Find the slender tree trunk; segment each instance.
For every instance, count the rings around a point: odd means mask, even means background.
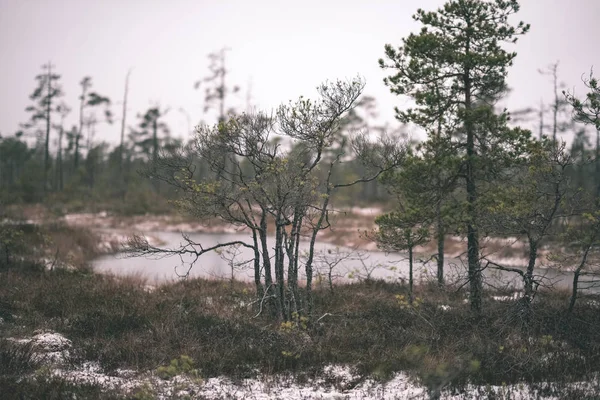
[[[576,302],[578,292],[578,288],[579,278],[581,271],[582,270],[578,269],[574,272],[572,286],[572,291],[571,296],[569,301],[568,312],[570,314],[572,313]]]
[[[259,233],[259,237],[261,242],[263,266],[264,266],[265,280],[266,291],[268,296],[276,296],[276,292],[273,287],[272,270],[268,245],[267,232],[266,210],[261,206],[261,217]],[[269,300],[270,308],[275,317],[280,318],[282,317],[282,310],[278,307],[278,302]]]
[[[299,219],[294,240],[295,240],[294,247],[295,245],[294,252],[294,269],[296,278],[295,297],[295,302],[299,308],[302,304],[302,300],[299,295],[298,286],[298,276],[299,266],[298,262],[299,258],[299,252],[300,236],[303,219],[302,214]]]
[[[225,113],[225,102],[226,92],[225,94],[226,89],[225,84],[226,83],[225,78],[226,73],[225,60],[225,48],[220,51],[221,55],[221,68],[219,94],[219,122],[223,122],[226,118]]]
[[[93,190],[95,185],[96,171],[97,155],[93,151],[90,158],[89,152],[88,154],[90,169],[89,173],[90,177],[90,189]]]
[[[52,79],[52,67],[51,62],[48,62],[47,91],[48,90],[46,110],[46,128],[45,145],[44,168],[44,194],[48,191],[49,186],[48,181],[48,172],[50,168],[49,161],[49,141],[51,122],[51,117],[52,93],[52,87],[51,83]]]
[[[158,116],[155,116],[153,120],[152,127],[152,142],[153,146],[152,151],[152,158],[155,166],[158,158],[158,146],[157,129],[158,131],[157,122]]]
[[[444,260],[445,230],[443,223],[443,219],[441,213],[441,201],[438,201],[436,208],[437,226],[437,243],[438,247],[437,268],[437,281],[439,287],[443,287],[445,282],[444,281]]]
[[[223,123],[227,120],[226,109],[226,96],[227,92],[226,83],[226,73],[227,75],[225,54],[226,48],[222,48],[220,51],[220,59],[221,65],[219,70],[220,74],[220,82],[219,86],[217,90],[219,101],[219,123]],[[226,153],[223,156],[223,168],[226,173],[231,164],[228,159]],[[225,175],[218,171],[218,179]],[[234,182],[229,183],[231,190],[234,186]]]
[[[305,267],[306,275],[306,289],[307,301],[308,315],[312,316],[314,305],[312,294],[312,289],[313,267],[312,265],[314,257],[314,249],[316,241],[316,237],[321,228],[326,215],[331,192],[328,177],[327,182],[327,195],[323,201],[323,205],[320,211],[320,215],[317,224],[313,227],[309,247],[309,253]],[[329,178],[331,175],[331,168],[329,172]]]
[[[92,128],[94,119],[95,118],[91,117],[85,122],[87,129],[87,137],[85,146],[88,151],[88,155],[91,150],[92,146]]]
[[[126,76],[124,93],[122,114],[121,127],[120,137],[119,160],[119,170],[122,174],[123,170],[123,162],[124,142],[126,122],[127,106],[128,91],[130,74],[132,73],[130,68]]]
[[[82,83],[82,92],[80,100],[79,126],[79,128],[75,136],[74,161],[74,171],[76,174],[79,164],[79,142],[83,135],[84,117],[85,99],[86,101],[87,84],[84,79]]]
[[[77,171],[79,164],[79,147],[80,133],[77,133],[76,137],[75,138],[74,160],[74,171]]]
[[[154,168],[158,167],[157,166],[158,154],[158,109],[157,107],[157,113],[154,117],[152,124],[152,160]],[[154,177],[154,186],[156,193],[160,193],[160,181]]]
[[[409,304],[413,305],[413,247],[410,243],[408,247],[409,255]]]
[[[555,98],[553,108],[553,142],[556,143],[557,129],[557,119],[559,108],[559,102],[557,76],[558,61],[553,67],[553,78],[554,90]]]
[[[576,269],[573,276],[572,292],[569,303],[568,311],[569,315],[573,311],[576,301],[578,292],[578,288],[579,278],[583,269],[586,265],[589,252],[592,247],[590,243],[586,249],[579,265]],[[595,239],[595,234],[594,237]]]
[[[333,284],[333,268],[330,264],[328,271],[328,277],[330,293],[333,293],[334,289]]]
[[[441,211],[442,201],[444,194],[444,185],[442,181],[438,179],[437,183],[440,197],[436,204],[437,243],[438,247],[437,260],[437,279],[439,288],[444,286],[444,258],[445,230]],[[438,110],[439,114],[437,124],[437,137],[438,143],[441,139],[442,133],[442,120],[443,110],[438,102]],[[439,88],[436,85],[436,94],[439,99],[440,97]],[[436,150],[436,156],[440,156],[439,146]]]
[[[467,137],[466,150],[466,181],[467,203],[467,240],[468,276],[470,287],[470,300],[471,310],[478,315],[481,311],[482,281],[479,256],[479,235],[477,227],[477,217],[476,208],[477,196],[475,172],[475,136],[473,120],[472,87],[470,67],[466,66],[464,72],[463,81],[464,85],[465,107],[465,119],[464,124]],[[468,59],[470,53],[470,37],[468,37],[466,44],[465,53]],[[472,22],[467,19],[467,31],[472,28]]]
[[[62,123],[59,132],[58,148],[57,159],[57,186],[58,190],[62,192],[64,188],[63,179],[63,172],[62,149],[62,142],[64,131],[63,125]]]
[[[529,238],[529,259],[527,268],[523,276],[524,282],[524,288],[523,309],[525,321],[528,325],[530,321],[531,313],[531,304],[533,300],[535,292],[533,278],[533,274],[537,257],[537,240],[533,240],[532,238]]]
[[[600,206],[600,130],[596,130],[597,135],[596,139],[595,158],[595,165],[596,185],[596,201]]]
[[[257,297],[259,300],[263,298],[264,294],[264,288],[261,281],[261,263],[257,233],[257,229],[252,229],[253,246],[254,256],[254,278],[257,295]]]
[[[465,75],[465,107],[466,116],[465,125],[467,136],[466,184],[467,198],[467,236],[468,274],[470,285],[470,302],[472,311],[478,314],[481,312],[481,301],[482,281],[479,256],[479,243],[478,230],[476,226],[476,207],[477,195],[475,179],[475,154],[474,131],[472,116],[471,83],[468,70]]]
[[[279,306],[282,311],[285,320],[289,320],[289,314],[286,306],[285,291],[284,262],[284,256],[283,245],[284,247],[282,229],[284,229],[282,225],[280,211],[278,211],[275,217],[275,277],[277,285],[277,294]]]
[[[289,238],[287,238],[285,247],[286,249],[288,260],[288,287],[292,296],[290,300],[290,311],[294,312],[298,312],[298,273],[295,254],[294,253],[296,246],[298,236],[299,222],[299,211],[296,209]]]

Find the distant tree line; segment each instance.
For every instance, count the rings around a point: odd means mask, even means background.
[[[121,206],[123,212],[140,213],[150,212],[153,204],[165,204],[151,199],[169,199],[173,194],[172,188],[160,182],[138,179],[138,173],[157,161],[160,152],[169,153],[193,144],[196,138],[182,139],[174,138],[165,118],[171,108],[154,105],[136,115],[135,121],[129,122],[127,112],[130,70],[127,75],[120,117],[115,115],[115,103],[108,97],[93,90],[93,80],[88,75],[81,80],[78,107],[64,103],[61,76],[50,62],[42,66],[42,73],[35,77],[36,87],[30,97],[32,104],[25,109],[31,117],[12,135],[0,135],[0,202],[4,204],[45,202],[82,208]],[[237,86],[229,86],[227,79],[228,72],[225,68],[225,48],[210,55],[210,74],[193,85],[197,89],[204,89],[204,107],[199,116],[215,110],[219,123],[241,113],[227,99],[241,89]],[[375,184],[350,190],[338,196],[340,204],[358,201],[362,203],[382,202],[389,198],[386,190]],[[358,104],[363,113],[352,112],[342,123],[339,131],[366,129],[375,105],[373,97],[364,97]],[[116,146],[97,136],[100,124],[112,125],[115,119],[120,119],[120,141]],[[336,174],[335,180],[341,176],[357,176],[364,172],[362,166],[355,160],[345,160],[344,166]],[[206,161],[198,158],[193,161],[198,170],[198,179],[212,173]],[[67,117],[76,109],[78,125],[66,126]]]

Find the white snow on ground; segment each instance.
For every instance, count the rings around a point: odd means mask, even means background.
[[[412,384],[405,374],[397,374],[392,380],[383,384],[368,379],[352,388],[345,389],[328,384],[324,379],[320,378],[302,385],[297,384],[290,378],[286,379],[281,377],[262,378],[245,380],[240,384],[235,384],[225,378],[212,378],[206,381],[197,394],[209,399],[218,399],[222,398],[267,400],[272,399],[354,399],[376,398],[381,399],[407,399],[426,398],[425,390]],[[349,370],[345,367],[334,366],[330,367],[340,371]],[[345,376],[346,372],[342,372],[342,379],[353,375]]]
[[[11,338],[7,339],[15,343],[22,344],[32,344],[33,356],[35,361],[52,365],[59,365],[63,364],[69,359],[72,346],[71,341],[59,333],[51,332],[41,332],[30,338],[17,339]]]
[[[338,383],[340,387],[347,388],[355,382],[360,379],[360,376],[354,374],[348,366],[338,365],[329,365],[325,366],[323,372],[326,378],[333,381]]]
[[[600,308],[600,301],[596,300],[589,300],[585,302],[585,304],[591,307],[596,308]]]
[[[496,301],[504,302],[509,301],[515,301],[521,298],[522,296],[523,295],[519,292],[515,292],[511,295],[503,296],[492,296],[492,299]]]
[[[307,399],[375,399],[383,400],[402,399],[424,400],[429,398],[426,388],[418,384],[405,373],[396,373],[388,382],[380,382],[370,378],[365,379],[356,374],[351,367],[344,365],[325,365],[321,376],[298,383],[291,375],[260,375],[256,378],[233,381],[226,377],[215,377],[204,380],[187,376],[176,376],[168,380],[161,379],[152,372],[139,372],[132,370],[118,370],[110,375],[104,373],[97,362],[86,362],[77,367],[69,366],[68,360],[73,347],[71,341],[59,333],[46,331],[38,333],[31,338],[9,339],[16,343],[31,344],[36,358],[43,364],[53,367],[51,374],[73,383],[97,385],[107,390],[118,391],[128,396],[135,396],[141,393],[151,393],[154,398],[163,400],[183,398],[228,399],[253,399],[257,400],[284,399],[296,400]],[[441,393],[441,399],[450,400],[464,400],[476,398],[483,394],[492,396],[499,399],[527,400],[538,399],[559,399],[555,396],[544,396],[539,390],[527,385],[481,386],[469,385],[464,393],[456,394],[446,391]],[[598,386],[589,382],[577,382],[568,387],[581,389],[593,396]],[[552,387],[553,383],[545,383],[541,386]]]
[[[424,400],[430,398],[425,388],[416,384],[404,373],[395,374],[392,379],[384,383],[369,379],[358,381],[359,377],[353,375],[348,367],[340,366],[325,366],[324,376],[301,384],[296,383],[291,376],[266,376],[235,382],[225,377],[210,378],[205,381],[184,376],[177,376],[169,380],[162,380],[149,373],[137,377],[109,376],[102,374],[96,364],[88,363],[78,370],[72,371],[54,371],[56,375],[72,382],[97,384],[108,389],[116,389],[130,396],[134,396],[142,391],[151,392],[154,398],[163,400],[176,398],[237,399],[271,400],[280,399],[298,400],[311,399],[335,399]],[[498,399],[528,400],[539,399],[559,399],[555,396],[543,395],[539,389],[534,389],[526,385],[511,385],[482,387],[469,385],[464,393],[454,394],[448,391],[443,391],[440,398],[446,400],[465,400],[477,398],[484,394],[493,396]],[[595,392],[595,386],[585,381],[568,385],[572,388],[583,389],[592,396]],[[332,375],[331,371],[337,371],[341,380],[331,384]],[[349,379],[347,388],[343,386],[344,379]],[[553,387],[549,382],[540,386]]]
[[[42,352],[58,352],[70,349],[72,346],[72,342],[59,333],[51,332],[44,332],[34,335],[31,340],[34,344],[34,348]]]
[[[129,388],[129,383],[130,379],[127,379],[116,376],[109,376],[103,373],[98,363],[92,362],[86,362],[78,368],[74,370],[67,370],[57,369],[53,371],[53,375],[61,377],[68,381],[80,384],[95,384],[107,389],[116,389],[125,390],[135,386],[135,383]]]

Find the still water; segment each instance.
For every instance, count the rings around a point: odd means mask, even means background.
[[[237,280],[254,281],[253,263],[243,263],[252,260],[253,254],[251,249],[240,247],[236,254],[224,252],[220,255],[214,252],[203,254],[190,269],[191,257],[185,256],[181,257],[177,256],[158,258],[126,257],[121,254],[104,256],[95,260],[93,264],[96,272],[140,276],[155,284],[179,279],[189,271],[189,276],[220,279],[230,279],[233,275]],[[315,249],[317,253],[314,263],[315,282],[327,283],[330,269],[334,279],[337,283],[367,278],[382,279],[393,281],[408,279],[409,266],[405,254],[374,251],[363,251],[358,254],[351,249],[318,242]],[[190,239],[204,247],[209,247],[221,243],[239,240],[251,243],[251,235],[242,233],[235,234],[229,233],[199,233],[189,235]],[[535,274],[543,279],[544,283],[559,288],[569,288],[572,283],[572,272],[545,269],[536,269]],[[496,287],[507,285],[521,286],[520,277],[513,273],[485,270],[484,275],[486,283]],[[465,282],[466,268],[462,260],[456,259],[446,259],[445,273],[447,281]],[[426,264],[416,261],[414,265],[414,280],[434,280],[436,272],[435,259]],[[177,248],[184,242],[180,233],[168,232],[153,232],[148,235],[157,237],[165,243],[159,247],[168,248]],[[308,249],[308,241],[300,244],[301,251]],[[600,293],[599,288],[593,288],[593,292]],[[586,285],[581,281],[580,286],[584,289]],[[324,278],[318,279],[319,273]]]

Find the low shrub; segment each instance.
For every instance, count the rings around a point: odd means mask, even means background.
[[[456,288],[440,289],[426,285],[415,287],[415,296],[421,300],[410,305],[406,302],[407,288],[399,283],[368,281],[339,286],[332,292],[326,288],[314,291],[315,313],[311,320],[296,314],[290,322],[273,321],[266,313],[256,316],[252,285],[243,283],[193,279],[161,285],[149,291],[142,279],[123,279],[77,271],[42,271],[37,273],[9,270],[0,273],[0,315],[11,315],[0,327],[1,336],[27,335],[39,328],[55,330],[68,337],[86,360],[99,361],[107,373],[120,367],[154,372],[166,379],[179,374],[196,374],[201,370],[203,377],[226,375],[236,378],[246,378],[261,373],[316,373],[329,364],[353,365],[358,373],[385,380],[398,371],[409,372],[433,393],[444,387],[459,391],[467,385],[505,385],[546,381],[560,383],[589,379],[600,371],[600,314],[592,302],[580,304],[570,316],[565,312],[568,296],[560,292],[542,292],[537,296],[528,321],[523,319],[519,302],[486,300],[483,314],[475,317],[463,301],[466,294]],[[0,367],[14,365],[0,371],[6,385],[9,368],[23,374],[35,368],[25,355],[0,346]],[[36,383],[41,390],[48,389],[45,383]]]

